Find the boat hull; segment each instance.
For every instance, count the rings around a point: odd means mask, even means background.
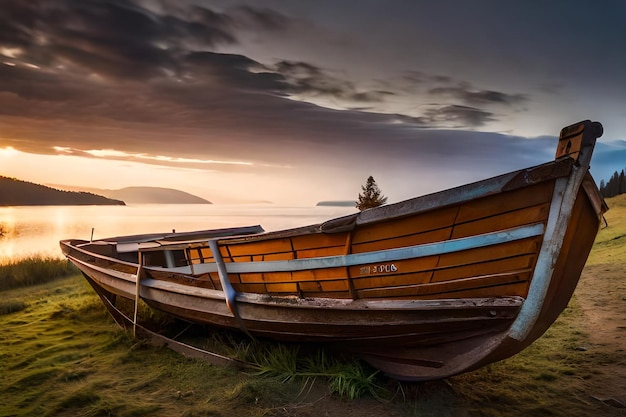
[[[600,133],[597,123],[585,122],[563,129],[555,161],[439,193],[373,209],[320,224],[277,232],[261,233],[255,227],[166,236],[152,235],[107,239],[97,242],[70,240],[60,242],[63,252],[82,272],[101,297],[110,301],[119,296],[136,302],[142,300],[155,309],[187,321],[243,331],[252,336],[307,343],[322,343],[355,354],[394,378],[406,380],[428,380],[452,376],[516,354],[542,335],[568,304],[593,243],[603,212],[607,209],[588,170],[593,144]]]

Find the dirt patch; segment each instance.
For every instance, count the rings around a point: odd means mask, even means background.
[[[584,383],[585,389],[593,398],[604,401],[613,407],[626,406],[626,267],[623,263],[594,265],[586,267],[581,277],[575,296],[584,313],[584,319],[581,323],[581,328],[588,334],[589,346],[581,346],[589,355],[593,354],[597,377],[587,379]],[[623,411],[626,416],[626,407]]]
[[[574,302],[579,313],[573,318],[575,333],[582,332],[584,337],[574,335],[573,339],[585,341],[575,346],[581,360],[577,367],[575,380],[560,379],[561,383],[569,387],[563,410],[557,407],[559,400],[555,399],[543,414],[539,410],[537,415],[599,415],[607,417],[626,416],[626,347],[626,265],[618,261],[613,264],[592,265],[585,268],[575,293]],[[302,416],[347,417],[440,415],[445,416],[474,416],[491,415],[474,402],[457,393],[459,380],[440,381],[426,385],[417,384],[414,388],[422,394],[413,398],[412,404],[396,400],[384,404],[371,398],[354,401],[343,401],[314,389],[300,405],[280,410],[276,415],[285,416]],[[572,404],[578,401],[581,407],[578,414],[572,410]],[[477,373],[488,377],[489,371],[484,369]],[[424,409],[416,406],[425,401]],[[509,415],[521,415],[518,411]]]

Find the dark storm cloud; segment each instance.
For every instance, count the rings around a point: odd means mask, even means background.
[[[473,107],[454,105],[445,105],[431,108],[425,111],[425,116],[432,126],[445,125],[455,127],[466,127],[477,128],[483,126],[489,122],[496,120],[493,113]]]
[[[41,1],[8,3],[0,18],[5,25],[0,40],[2,45],[20,48],[18,62],[39,66],[38,70],[20,65],[2,68],[1,92],[17,95],[18,100],[5,96],[0,98],[3,113],[55,118],[65,115],[88,119],[94,118],[167,124],[183,123],[190,128],[204,128],[210,119],[212,126],[225,129],[235,120],[246,119],[251,126],[267,127],[268,122],[283,124],[270,130],[286,132],[297,124],[279,119],[276,115],[290,112],[307,129],[308,114],[315,113],[316,129],[323,130],[336,128],[341,115],[352,121],[354,116],[315,106],[310,106],[287,98],[294,95],[304,98],[338,99],[346,102],[363,104],[370,111],[359,116],[370,125],[374,119],[384,124],[392,118],[394,124],[406,124],[418,127],[454,126],[459,127],[479,127],[496,118],[493,113],[480,109],[479,105],[521,102],[525,97],[490,91],[448,86],[430,92],[449,95],[467,105],[434,105],[421,116],[396,114],[375,116],[375,105],[397,94],[388,88],[364,88],[317,65],[300,61],[279,60],[275,63],[261,63],[243,55],[216,52],[217,45],[237,44],[236,27],[246,26],[250,29],[274,31],[289,30],[292,24],[288,17],[269,9],[257,9],[249,6],[233,7],[222,13],[199,6],[184,8],[169,6],[157,11],[148,9],[128,0],[71,2],[67,0],[53,3]],[[413,82],[452,83],[451,77],[414,71],[409,74]],[[48,102],[58,102],[57,106],[50,108]]]
[[[358,102],[375,102],[383,100],[387,96],[395,95],[393,92],[382,90],[359,90],[352,82],[333,76],[327,71],[310,63],[287,61],[281,61],[275,64],[277,72],[284,76],[290,88],[290,92],[297,94],[309,94],[315,96],[325,96]]]
[[[43,1],[21,2],[4,2],[0,19],[5,29],[0,34],[0,42],[23,48],[25,53],[22,59],[36,65],[54,66],[72,64],[87,71],[117,78],[144,79],[162,75],[164,69],[177,71],[177,52],[195,44],[214,46],[218,44],[235,42],[235,38],[229,28],[229,19],[206,9],[196,7],[188,20],[180,16],[156,14],[129,1],[116,0],[108,1],[87,0],[78,2],[68,1],[52,2]]]
[[[221,90],[226,96],[229,92],[224,89],[233,89],[232,93],[238,90],[265,92],[269,94],[285,95],[289,87],[283,76],[267,69],[264,65],[242,55],[217,53],[206,51],[188,53],[181,60],[181,77],[186,83],[198,86],[198,83],[204,83],[204,87],[208,89]],[[179,85],[173,88],[185,88]]]
[[[499,91],[476,88],[469,82],[449,76],[418,71],[409,71],[396,79],[383,82],[390,89],[424,97],[435,100],[429,104],[423,104],[423,119],[428,120],[429,125],[435,127],[478,128],[499,120],[498,112],[524,111],[524,105],[529,104],[531,100],[528,94],[515,93],[511,94]]]
[[[286,30],[290,28],[292,24],[292,20],[280,13],[276,11],[266,8],[261,9],[248,6],[237,6],[229,10],[237,20],[241,22],[247,29],[278,32]]]
[[[460,100],[465,104],[470,106],[489,105],[506,105],[511,106],[523,104],[528,101],[528,97],[523,94],[509,94],[497,91],[489,90],[477,90],[467,83],[462,83],[455,86],[431,88],[428,92],[431,95],[449,97]]]
[[[253,160],[275,165],[285,156],[267,152],[268,145],[286,149],[301,159],[304,154],[300,149],[359,145],[378,147],[382,137],[373,135],[382,127],[395,129],[400,125],[427,127],[427,121],[421,118],[398,114],[334,110],[290,99],[291,95],[337,98],[358,103],[377,103],[392,94],[387,91],[362,89],[322,68],[305,62],[283,61],[266,65],[243,55],[216,52],[216,45],[237,43],[233,27],[248,24],[269,30],[287,29],[289,25],[285,17],[264,10],[257,13],[251,8],[240,8],[230,15],[195,6],[190,9],[165,8],[160,11],[149,10],[129,1],[90,1],[71,7],[70,2],[31,2],[28,7],[9,6],[12,28],[22,34],[9,43],[5,35],[0,46],[16,46],[15,66],[0,65],[0,115],[13,117],[2,122],[12,134],[4,142],[18,149],[41,153],[54,153],[53,145],[71,149],[73,155],[90,156],[80,151],[105,148],[134,153],[196,157]],[[176,147],[172,147],[172,138],[176,138]],[[236,20],[243,13],[247,17]]]
[[[172,9],[160,14],[141,7],[129,1],[88,1],[76,2],[4,2],[0,11],[0,22],[4,23],[0,35],[0,46],[15,56],[6,58],[14,66],[0,65],[0,113],[36,118],[98,118],[115,121],[132,119],[139,122],[176,121],[180,114],[198,111],[193,100],[185,102],[180,93],[175,104],[169,102],[170,97],[160,95],[165,90],[209,89],[216,88],[227,96],[229,88],[274,92],[283,88],[278,75],[260,72],[264,66],[243,56],[230,54],[219,54],[209,51],[219,44],[237,42],[231,29],[232,19],[228,16],[195,6],[186,10]]]
[[[289,33],[296,26],[288,15],[249,6],[213,10],[201,6],[149,8],[131,1],[4,1],[0,12],[0,47],[18,49],[4,56],[13,66],[0,64],[0,116],[7,133],[2,143],[32,152],[54,153],[52,146],[66,147],[73,155],[92,156],[84,150],[111,149],[130,153],[192,158],[249,161],[277,165],[313,160],[316,165],[337,166],[349,160],[370,160],[362,155],[375,155],[381,166],[409,155],[424,157],[460,147],[462,132],[433,133],[429,128],[479,128],[498,118],[496,106],[522,105],[528,96],[477,88],[450,76],[410,70],[400,84],[380,83],[384,87],[367,88],[336,70],[302,60],[281,58],[279,51],[271,63],[249,55],[223,52],[238,45],[240,29]],[[381,112],[377,106],[404,94],[407,84],[430,99],[435,94],[441,103],[422,107],[419,113]],[[343,111],[322,106],[324,101],[345,101]],[[488,149],[488,144],[505,136],[490,135],[481,149]],[[180,163],[148,159],[144,162],[175,165]],[[235,169],[239,166],[226,165],[217,169]],[[120,155],[117,159],[132,160],[132,156]]]
[[[84,82],[78,84],[74,82],[69,83],[63,78],[59,77],[52,73],[43,72],[33,68],[25,66],[18,66],[0,65],[0,92],[12,93],[24,99],[34,101],[62,102],[77,99],[83,96],[87,87]],[[0,110],[0,114],[6,114],[6,107]]]
[[[169,8],[166,12],[158,13],[139,6],[130,1],[99,1],[89,0],[74,4],[68,1],[52,3],[34,1],[25,6],[20,2],[9,2],[1,18],[6,27],[0,40],[3,46],[19,47],[21,62],[39,66],[45,72],[50,84],[54,82],[67,85],[72,76],[76,81],[95,74],[108,79],[107,89],[123,88],[128,93],[130,85],[122,85],[114,80],[155,81],[161,83],[193,84],[197,89],[199,80],[207,83],[206,88],[230,88],[263,91],[276,95],[298,94],[325,95],[361,102],[378,100],[390,92],[357,90],[352,83],[331,76],[321,69],[305,63],[280,62],[271,69],[245,56],[214,52],[216,45],[237,43],[232,26],[243,24],[233,17],[197,6],[185,10]],[[272,30],[287,27],[287,18],[269,10],[257,10],[250,7],[238,7],[233,13],[251,25]],[[21,96],[28,88],[14,87],[5,89]],[[5,83],[26,80],[6,78]],[[85,91],[85,95],[94,95],[93,91]],[[45,90],[60,91],[42,86]],[[41,78],[30,71],[34,78]]]
[[[3,2],[0,14],[0,41],[4,46],[11,47],[28,47],[32,42],[32,31],[38,19],[38,5],[34,2],[20,2],[16,1],[10,2]]]

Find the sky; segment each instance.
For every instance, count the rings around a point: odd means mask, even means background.
[[[601,121],[605,129],[591,164],[597,182],[626,167],[626,5],[623,0],[586,1],[408,0],[312,1],[264,0],[249,1],[171,0],[2,0],[0,8],[0,174],[37,183],[115,189],[131,186],[169,187],[192,193],[217,203],[262,202],[290,205],[312,205],[321,200],[354,200],[368,176],[373,176],[389,203],[490,177],[552,160],[560,128],[585,119]]]

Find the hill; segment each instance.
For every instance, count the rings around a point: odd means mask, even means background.
[[[210,201],[192,194],[179,190],[168,188],[154,187],[136,186],[117,189],[101,189],[58,185],[54,187],[75,191],[85,191],[105,196],[109,198],[122,200],[129,204],[213,204]]]
[[[45,186],[8,177],[0,176],[0,206],[48,205],[125,205],[124,201],[117,200],[86,192],[82,192],[64,191]]]
[[[155,187],[128,187],[116,190],[102,190],[102,194],[110,198],[119,199],[123,200],[130,204],[212,204],[210,201],[186,192],[174,189]]]
[[[321,201],[316,204],[316,206],[326,206],[345,207],[355,207],[357,202],[349,200],[344,200],[346,201]]]

